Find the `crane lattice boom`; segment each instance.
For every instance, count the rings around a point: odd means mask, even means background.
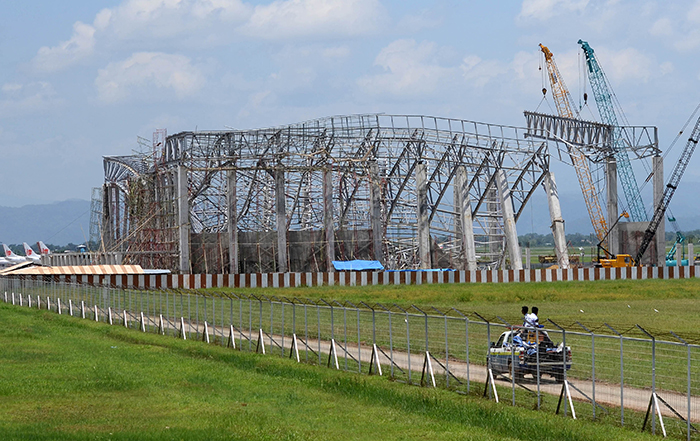
[[[603,212],[598,200],[595,187],[586,156],[578,150],[567,144],[569,154],[571,157],[594,231],[599,240],[603,241],[607,232],[607,226]],[[548,74],[556,107],[560,116],[570,118],[577,118],[578,116],[571,104],[572,100],[570,94],[554,61],[553,55],[549,49],[540,43],[540,47],[544,55]]]
[[[674,167],[671,175],[662,195],[661,201],[657,207],[652,218],[645,232],[639,249],[636,256],[636,263],[641,262],[642,257],[655,235],[658,227],[665,214],[665,213],[685,171],[697,145],[700,134],[700,118],[698,118],[686,145]]]
[[[621,135],[622,131],[619,127],[618,120],[613,103],[611,90],[608,84],[606,77],[595,56],[594,51],[585,41],[578,41],[584,52],[588,68],[588,76],[592,91],[603,123],[614,126],[613,137],[613,153],[616,160],[618,173],[630,214],[633,222],[647,221],[648,219],[630,160]]]

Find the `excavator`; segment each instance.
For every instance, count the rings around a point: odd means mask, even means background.
[[[634,264],[632,257],[628,254],[620,254],[614,255],[603,246],[603,242],[623,217],[628,218],[630,217],[627,211],[623,211],[612,226],[608,231],[602,240],[599,241],[597,245],[597,267],[607,268],[630,267]],[[605,253],[605,258],[601,257],[601,251]]]

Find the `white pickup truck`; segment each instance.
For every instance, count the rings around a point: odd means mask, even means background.
[[[509,374],[514,361],[514,373],[516,381],[523,381],[528,374],[535,378],[537,374],[538,361],[540,376],[549,375],[557,381],[562,381],[564,376],[564,369],[569,370],[572,364],[571,348],[567,346],[565,349],[562,343],[555,345],[545,330],[529,328],[522,328],[507,331],[502,334],[496,343],[492,342],[488,352],[487,361],[494,374]]]

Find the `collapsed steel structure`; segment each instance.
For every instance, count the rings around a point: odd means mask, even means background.
[[[542,183],[547,190],[554,235],[564,241],[556,185],[549,171],[550,144],[559,149],[559,139],[528,133],[528,129],[429,116],[368,114],[323,118],[281,127],[247,130],[183,132],[166,137],[164,131],[155,132],[152,151],[104,158],[102,238],[105,250],[122,252],[128,262],[185,272],[221,273],[253,272],[330,271],[332,260],[369,259],[381,261],[387,269],[522,267],[515,225],[530,198]],[[611,126],[597,125],[596,137],[586,139],[587,148],[599,151],[609,150]]]

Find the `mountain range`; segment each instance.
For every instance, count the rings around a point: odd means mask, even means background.
[[[26,242],[33,246],[39,239],[48,244],[55,244],[64,245],[70,243],[76,244],[85,242],[89,239],[90,221],[90,201],[82,200],[67,200],[60,202],[37,205],[28,205],[20,207],[0,207],[0,242],[8,244],[18,244]]]

